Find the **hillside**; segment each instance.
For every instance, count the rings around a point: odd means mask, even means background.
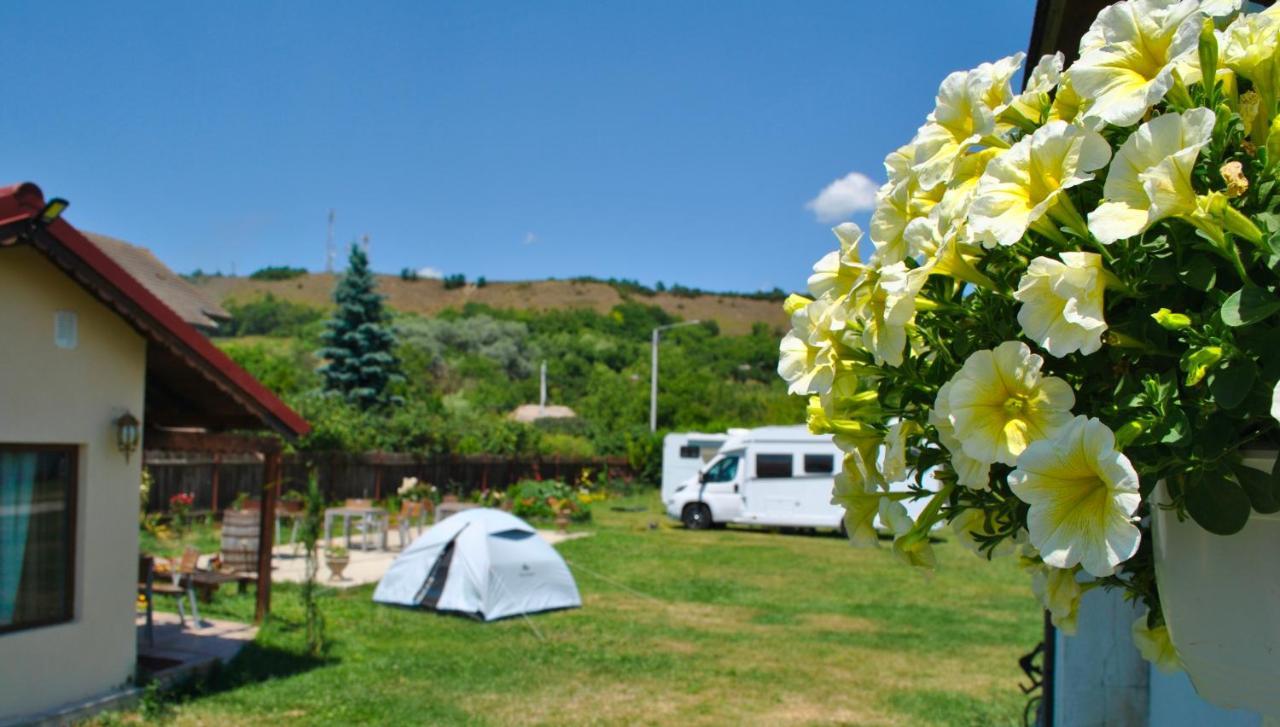
[[[448,291],[440,280],[407,281],[393,275],[378,275],[379,291],[387,296],[389,305],[398,310],[428,315],[450,308],[459,309],[467,303],[480,303],[494,308],[547,310],[584,308],[605,314],[625,299],[618,289],[608,283],[564,280],[516,282],[491,282],[481,288],[471,284]],[[711,294],[687,296],[664,292],[651,295],[635,294],[632,298],[647,305],[654,305],[681,319],[715,321],[724,333],[734,335],[749,334],[754,323],[763,322],[771,329],[785,329],[787,322],[780,301]],[[191,282],[223,304],[230,300],[245,302],[270,293],[278,298],[315,306],[329,306],[336,275],[314,273],[284,281],[265,281],[239,277],[202,277]]]

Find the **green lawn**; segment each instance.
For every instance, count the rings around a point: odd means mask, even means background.
[[[173,697],[157,718],[181,725],[402,723],[406,724],[768,724],[983,725],[1018,723],[1024,703],[1016,659],[1040,640],[1040,614],[1024,578],[1010,559],[987,564],[952,543],[939,545],[940,570],[930,578],[899,564],[888,549],[857,551],[834,537],[730,530],[691,532],[668,525],[654,497],[596,504],[593,536],[559,546],[575,573],[585,603],[582,609],[490,624],[374,605],[370,587],[328,593],[322,602],[331,646],[324,660],[305,659],[298,588],[276,585],[273,619],[232,667],[185,696]],[[206,614],[248,621],[252,614],[252,594],[237,597],[223,592]],[[646,504],[649,512],[625,513],[610,510],[621,502]],[[142,720],[142,714],[110,716],[108,722]]]

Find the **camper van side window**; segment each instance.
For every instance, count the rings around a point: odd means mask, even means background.
[[[834,468],[834,459],[833,455],[827,454],[806,454],[804,457],[804,468],[806,473],[813,473],[828,474],[833,472]]]
[[[705,482],[730,482],[735,478],[739,461],[737,457],[728,457],[721,460],[714,465],[706,472]]]
[[[771,478],[791,478],[793,474],[793,457],[789,454],[758,454],[756,462],[756,477],[760,479]]]
[[[686,445],[679,448],[679,457],[692,459],[701,457],[701,448],[697,446]]]

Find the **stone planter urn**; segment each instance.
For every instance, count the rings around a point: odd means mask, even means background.
[[[1153,534],[1156,577],[1169,635],[1195,688],[1203,698],[1221,707],[1251,709],[1269,716],[1280,716],[1280,595],[1280,571],[1275,562],[1280,549],[1280,514],[1251,513],[1247,524],[1240,532],[1227,536],[1212,534],[1190,519],[1179,521],[1175,511],[1153,507]],[[1276,451],[1244,451],[1244,465],[1270,473],[1277,458]],[[1168,504],[1169,497],[1163,482],[1157,486],[1156,503]]]
[[[326,564],[331,573],[330,580],[342,580],[344,571],[350,561],[349,555],[344,551],[340,552],[326,554]]]
[[[556,516],[554,521],[558,532],[562,534],[567,534],[568,527],[570,523],[570,519],[567,513],[563,512],[559,512]]]

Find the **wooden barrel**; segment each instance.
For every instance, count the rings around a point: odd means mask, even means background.
[[[256,572],[259,546],[260,511],[226,510],[223,516],[221,542],[222,559],[224,566],[235,571]]]

